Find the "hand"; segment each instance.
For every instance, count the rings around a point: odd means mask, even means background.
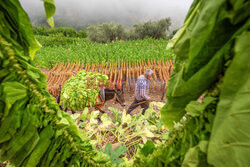
[[[151,102],[152,101],[150,97],[149,99],[146,100],[149,102]]]

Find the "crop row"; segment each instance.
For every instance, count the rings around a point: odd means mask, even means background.
[[[153,76],[150,82],[150,91],[161,91],[167,87],[168,80],[171,73],[173,69],[173,62],[169,61],[159,61],[148,60],[145,62],[135,62],[134,64],[121,62],[112,64],[110,63],[106,65],[98,64],[87,64],[85,67],[84,63],[59,63],[54,66],[51,70],[45,73],[47,77],[47,88],[50,93],[55,96],[58,96],[60,92],[60,88],[64,83],[66,81],[72,76],[76,75],[80,71],[84,69],[87,72],[91,72],[104,74],[109,77],[110,84],[109,89],[116,89],[115,88],[121,89],[124,82],[126,87],[124,87],[125,91],[134,91],[135,84],[138,77],[145,72],[146,69],[151,69],[154,71]]]
[[[138,61],[145,61],[146,59],[153,60],[162,60],[166,61],[175,58],[171,50],[166,50],[167,40],[155,40],[150,38],[142,40],[128,41],[118,41],[105,44],[95,43],[90,42],[86,39],[65,37],[57,37],[37,36],[37,40],[44,46],[36,53],[36,55],[34,59],[37,65],[42,68],[50,68],[61,62],[68,63],[72,63],[85,62],[85,64],[101,64],[105,65],[111,63],[125,62],[128,63],[134,63]]]

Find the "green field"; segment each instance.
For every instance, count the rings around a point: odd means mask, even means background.
[[[174,57],[173,53],[169,50],[166,49],[167,41],[165,40],[157,40],[149,38],[147,39],[141,40],[127,41],[123,42],[119,41],[114,42],[105,44],[95,43],[90,42],[88,39],[67,37],[58,37],[40,36],[36,36],[37,39],[43,47],[36,53],[34,60],[39,67],[44,68],[50,68],[50,61],[54,65],[59,62],[78,62],[93,63],[97,64],[110,62],[111,63],[121,61],[130,62],[141,61],[145,61],[145,59],[150,59],[162,60],[173,59]]]
[[[194,0],[187,14],[183,25],[176,33],[169,43],[165,40],[154,40],[149,38],[125,42],[118,41],[105,44],[92,43],[85,39],[57,36],[50,37],[34,36],[31,22],[18,0],[0,1],[0,128],[0,166],[15,167],[112,167],[230,167],[250,167],[250,121],[250,107],[249,103],[250,95],[250,24],[249,1],[223,0]],[[107,80],[106,74],[113,83],[113,89],[106,90],[108,96],[115,93],[111,102],[123,103],[122,93],[124,92],[118,84],[125,79],[130,86],[134,88],[137,84],[136,79],[149,68],[154,70],[152,78],[164,84],[161,91],[166,94],[166,102],[156,102],[156,98],[150,95],[149,106],[145,113],[127,114],[126,110],[114,108],[113,104],[107,106],[109,111],[100,114],[103,103],[96,102],[95,110],[86,108],[95,103],[88,96],[96,96],[100,88]],[[78,111],[74,113],[70,111],[66,112],[57,104],[56,99],[48,92],[49,84],[59,96],[69,100],[66,106]],[[56,8],[53,0],[43,0],[48,24],[54,28],[53,14]],[[37,39],[44,47],[38,51],[33,59],[35,52],[39,47],[36,42]],[[59,62],[63,62],[48,71],[40,68],[48,68]],[[141,89],[150,87],[141,79],[143,85]],[[128,99],[132,101],[134,97],[127,94]],[[104,75],[95,74],[100,71],[104,71]],[[175,52],[166,49],[166,45]],[[83,98],[85,102],[78,103]],[[136,105],[143,104],[139,101]]]

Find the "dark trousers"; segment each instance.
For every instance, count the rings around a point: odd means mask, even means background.
[[[126,112],[128,113],[126,114],[130,114],[131,112],[132,111],[139,106],[141,106],[141,108],[143,108],[142,114],[144,115],[145,111],[149,108],[149,102],[144,99],[142,100],[136,100],[136,97]],[[140,102],[144,101],[146,102],[143,103],[141,103]],[[136,103],[140,103],[140,104],[138,104]]]

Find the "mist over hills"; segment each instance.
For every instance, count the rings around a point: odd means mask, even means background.
[[[56,6],[56,12],[54,17],[56,26],[64,26],[73,27],[78,29],[82,29],[87,27],[88,25],[106,22],[113,22],[117,24],[121,24],[128,28],[129,27],[140,22],[143,22],[151,20],[158,20],[162,18],[170,17],[172,23],[170,29],[170,31],[180,27],[183,23],[186,14],[193,0],[125,0],[60,0],[55,0]],[[21,4],[27,12],[30,18],[32,23],[38,25],[42,24],[46,24],[44,11],[43,6],[43,2],[38,0],[21,0]]]

